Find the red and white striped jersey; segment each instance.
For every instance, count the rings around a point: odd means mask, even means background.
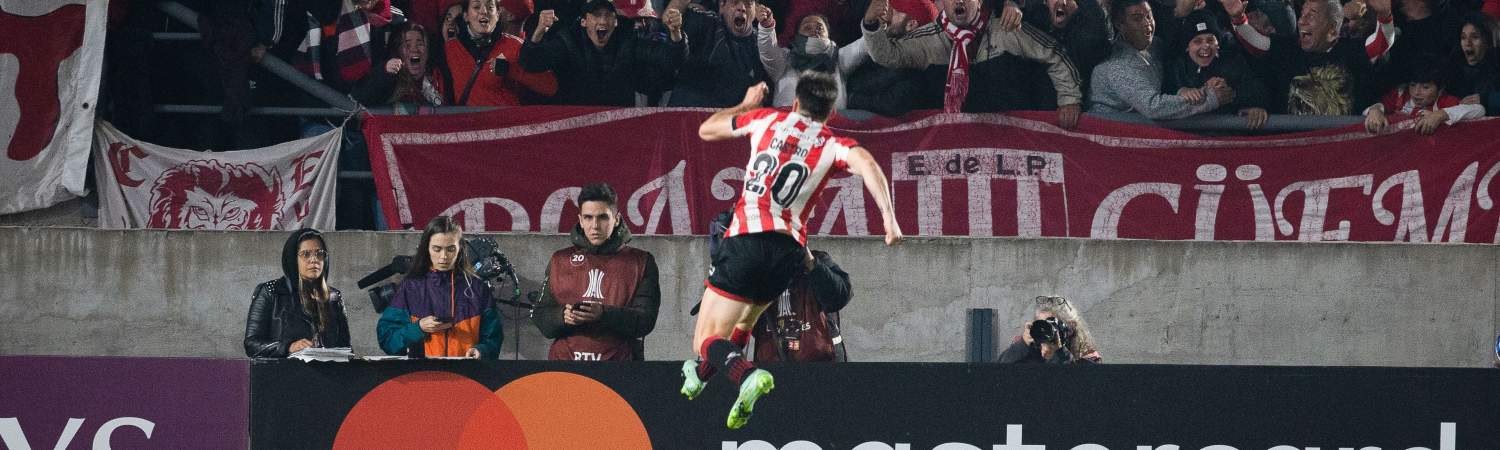
[[[735,136],[750,136],[752,154],[746,169],[744,186],[734,212],[734,217],[724,237],[763,232],[781,232],[792,236],[805,246],[806,242],[805,221],[810,215],[827,183],[831,169],[848,172],[848,156],[850,149],[858,144],[851,139],[835,136],[822,124],[795,113],[762,108],[736,116],[731,120]]]

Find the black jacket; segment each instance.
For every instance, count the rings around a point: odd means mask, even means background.
[[[1458,67],[1454,85],[1447,91],[1460,98],[1470,95],[1477,95],[1481,96],[1481,104],[1485,105],[1487,117],[1500,115],[1500,57],[1490,52],[1478,66],[1469,66],[1460,54],[1455,55],[1453,60]]]
[[[1074,360],[1066,347],[1060,349],[1053,354],[1052,358],[1043,360],[1039,347],[1034,345],[1029,346],[1018,336],[1010,346],[1003,351],[997,359],[997,363],[1004,364],[1022,363],[1075,364],[1088,364],[1099,363],[1100,361],[1088,358],[1079,358]]]
[[[1379,84],[1374,78],[1375,68],[1367,56],[1363,38],[1344,38],[1339,40],[1331,51],[1324,53],[1308,53],[1301,49],[1295,35],[1287,36],[1271,36],[1271,47],[1265,55],[1251,60],[1251,64],[1273,67],[1273,79],[1267,82],[1268,88],[1272,94],[1268,106],[1271,113],[1299,114],[1289,107],[1289,92],[1294,84],[1309,86],[1335,86],[1342,87],[1336,92],[1344,108],[1329,113],[1348,115],[1358,115],[1363,107],[1379,101],[1381,92],[1377,89]],[[1311,113],[1303,108],[1302,114]],[[1315,87],[1308,91],[1319,91]]]
[[[1087,98],[1093,69],[1112,55],[1114,48],[1111,38],[1115,35],[1112,26],[1104,10],[1097,0],[1077,0],[1077,10],[1065,28],[1054,28],[1051,20],[1052,16],[1045,0],[1025,0],[1023,20],[1054,38],[1061,46],[1078,71],[1080,86]],[[1024,89],[1035,93],[1027,108],[1049,110],[1056,108],[1055,90],[1046,71],[1046,65],[1033,61],[1020,61],[1027,67]],[[1157,14],[1171,14],[1170,10]]]
[[[282,266],[284,277],[260,284],[255,289],[246,321],[245,335],[243,343],[247,357],[256,358],[278,358],[287,356],[290,344],[301,339],[312,340],[319,321],[304,312],[293,284],[300,277],[297,273],[297,248],[306,235],[322,241],[326,252],[327,245],[318,232],[310,229],[303,229],[293,233],[284,246],[282,254]],[[317,336],[323,347],[351,347],[347,321],[339,290],[330,286],[327,327]],[[328,261],[324,260],[323,278],[326,279],[329,268]]]
[[[923,69],[890,69],[876,63],[866,54],[860,64],[846,76],[847,108],[863,110],[886,116],[899,116],[917,109],[941,109],[946,75],[946,67],[933,66]]]
[[[669,106],[704,107],[728,107],[736,104],[743,99],[745,90],[756,83],[770,80],[760,60],[759,51],[754,35],[740,37],[732,35],[719,15],[689,10],[683,12],[683,28],[689,48],[689,54],[678,73],[678,80],[669,100]]]
[[[1235,101],[1216,110],[1217,114],[1236,114],[1239,110],[1247,108],[1269,108],[1270,90],[1251,68],[1243,56],[1226,49],[1208,67],[1200,69],[1184,52],[1176,55],[1168,62],[1164,72],[1162,92],[1174,96],[1180,88],[1202,88],[1210,78],[1219,77],[1224,79],[1235,92]]]
[[[539,44],[527,39],[520,51],[520,65],[529,72],[553,71],[559,82],[558,92],[552,99],[552,103],[570,105],[635,106],[635,92],[654,92],[666,87],[662,80],[671,80],[675,75],[675,68],[681,65],[686,55],[686,46],[682,43],[658,42],[637,37],[633,30],[618,26],[604,49],[596,48],[580,26],[570,26],[547,34]]]

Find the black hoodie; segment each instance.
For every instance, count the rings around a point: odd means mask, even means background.
[[[281,257],[281,266],[284,277],[257,285],[247,317],[245,336],[243,343],[247,356],[254,358],[266,357],[275,358],[287,356],[291,343],[304,339],[321,343],[323,347],[350,347],[349,331],[339,289],[330,287],[327,311],[329,315],[326,328],[314,339],[314,332],[318,329],[317,310],[309,315],[301,305],[298,289],[297,253],[301,242],[308,239],[317,239],[326,253],[328,246],[318,231],[307,228],[293,232],[284,245]],[[330,268],[329,261],[325,258],[320,282],[325,282]]]

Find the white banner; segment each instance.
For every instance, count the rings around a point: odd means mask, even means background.
[[[87,194],[84,186],[93,120],[101,74],[105,39],[106,0],[0,0],[0,151],[0,215],[44,208]]]
[[[175,149],[137,141],[102,121],[96,126],[95,147],[95,175],[100,198],[100,227],[105,228],[149,228],[239,230],[286,230],[308,227],[329,230],[334,229],[338,154],[342,128],[321,135],[259,149],[219,152]]]

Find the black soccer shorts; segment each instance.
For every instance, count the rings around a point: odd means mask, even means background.
[[[718,251],[713,255],[710,275],[704,284],[710,289],[732,300],[759,305],[767,304],[776,299],[788,288],[794,277],[806,271],[807,250],[793,237],[779,232],[761,232],[725,238],[719,245]]]

